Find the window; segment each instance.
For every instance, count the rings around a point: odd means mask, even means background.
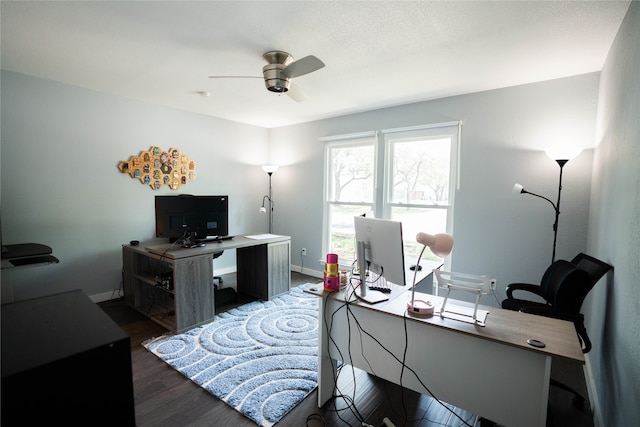
[[[376,157],[377,134],[373,132],[363,134],[349,135],[333,140],[326,145],[325,154],[325,199],[323,245],[324,253],[336,253],[342,261],[351,262],[355,258],[354,223],[352,217],[372,212],[375,207]]]
[[[325,202],[323,238],[323,252],[328,253],[337,253],[342,264],[347,264],[355,260],[355,237],[353,217],[358,215],[372,214],[376,217],[402,222],[405,257],[416,260],[422,247],[415,241],[416,234],[421,231],[433,234],[444,232],[453,233],[453,197],[455,193],[459,132],[459,122],[452,122],[409,128],[393,129],[323,138],[325,144]],[[425,251],[424,258],[434,258],[430,252]]]

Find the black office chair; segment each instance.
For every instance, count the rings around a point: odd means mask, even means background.
[[[574,323],[582,348],[583,353],[589,352],[592,347],[584,322],[584,316],[580,312],[582,304],[588,293],[599,280],[613,267],[606,263],[584,253],[579,253],[571,262],[564,260],[555,261],[545,272],[539,285],[520,283],[509,284],[506,289],[507,299],[502,301],[502,308],[566,320]],[[551,379],[551,384],[570,392],[574,395],[574,404],[580,407],[584,404],[585,398],[568,386]],[[513,297],[516,291],[530,292],[543,298],[546,302],[535,302]]]

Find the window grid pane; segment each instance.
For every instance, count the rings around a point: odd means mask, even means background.
[[[348,205],[333,203],[329,203],[329,252],[338,254],[340,264],[352,262],[355,258],[355,240],[354,217],[371,211],[372,205]]]
[[[434,139],[422,138],[401,139],[391,140],[390,166],[392,183],[389,187],[389,202],[394,203],[403,203],[417,205],[448,205],[448,199],[451,143],[451,139],[447,137]]]
[[[447,225],[447,220],[448,208],[420,208],[392,207],[390,219],[396,221],[402,222],[405,257],[409,259],[417,259],[423,246],[416,242],[415,237],[420,232],[435,234],[445,232]],[[423,258],[427,259],[438,260],[430,251],[423,252]]]
[[[330,160],[328,186],[328,200],[340,202],[360,202],[373,203],[374,195],[374,183],[375,149],[373,144],[368,145],[346,146],[343,145],[332,147],[329,152]]]

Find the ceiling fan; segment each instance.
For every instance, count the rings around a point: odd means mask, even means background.
[[[307,56],[293,62],[293,57],[288,53],[280,51],[270,51],[263,54],[263,58],[268,62],[263,68],[263,76],[209,76],[209,78],[263,78],[267,89],[272,92],[281,93],[285,93],[297,102],[305,101],[308,97],[300,88],[291,82],[291,79],[305,75],[323,68],[326,65],[319,59],[312,55]]]

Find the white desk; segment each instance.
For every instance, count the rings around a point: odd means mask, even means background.
[[[405,311],[412,292],[406,290],[394,290],[391,300],[374,305],[358,302],[344,303],[345,291],[327,293],[319,285],[317,291],[306,291],[322,298],[319,307],[319,356],[318,405],[322,407],[332,396],[335,388],[336,360],[340,360],[382,378],[423,394],[430,394],[409,370],[405,369],[401,380],[402,363],[405,346],[405,323],[408,339],[405,366],[410,367],[437,398],[505,426],[532,427],[545,427],[552,355],[585,362],[573,324],[569,322],[490,307],[480,307],[489,311],[485,327],[436,316],[425,318],[413,317]],[[385,351],[371,338],[359,332],[356,321],[393,354]],[[527,339],[537,339],[547,344],[543,350],[527,345]],[[436,304],[443,299],[436,296],[415,293],[421,298],[430,300]],[[449,300],[451,304],[467,304],[462,302]]]

